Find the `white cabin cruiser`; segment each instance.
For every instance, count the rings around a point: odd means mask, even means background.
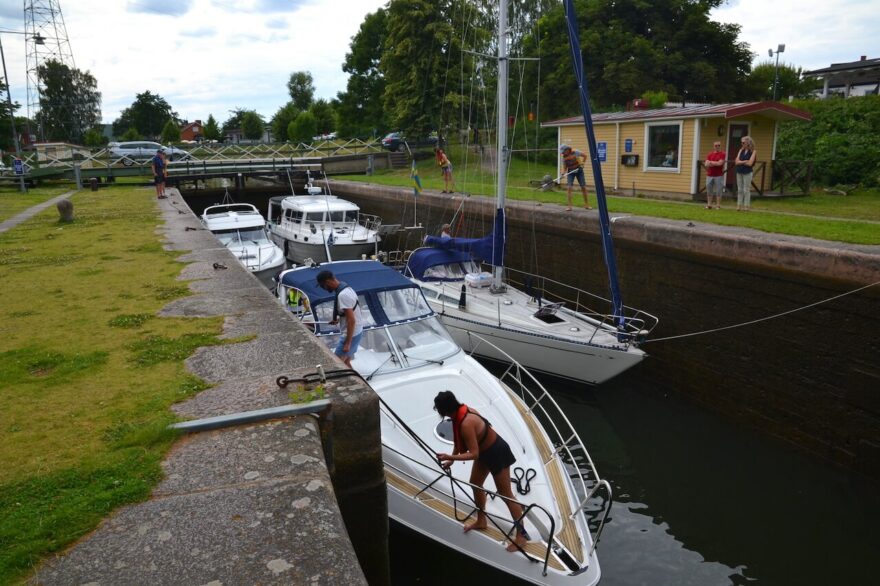
[[[467,350],[473,350],[469,331],[489,339],[493,345],[480,345],[475,353],[497,360],[505,360],[504,352],[531,370],[592,384],[599,384],[612,378],[641,361],[645,354],[636,345],[658,321],[649,314],[633,310],[625,322],[626,330],[622,332],[610,316],[588,306],[599,307],[608,302],[585,292],[530,275],[520,278],[528,284],[517,289],[508,277],[502,288],[492,287],[493,275],[480,269],[471,253],[443,247],[465,239],[427,239],[439,246],[420,248],[412,252],[403,267],[403,273],[422,288],[429,302],[458,343]],[[549,289],[556,293],[553,299],[565,299],[569,301],[544,301],[544,293]],[[517,275],[514,271],[507,269],[508,275]]]
[[[351,364],[375,390],[381,401],[381,432],[390,517],[444,545],[531,583],[555,585],[593,585],[599,581],[600,571],[595,546],[611,504],[611,486],[599,477],[592,460],[572,427],[548,393],[515,362],[499,380],[464,352],[448,334],[416,285],[391,268],[370,260],[335,262],[316,267],[298,267],[284,272],[279,279],[278,295],[300,320],[314,328],[318,337],[333,348],[341,333],[331,325],[335,296],[317,286],[316,275],[325,268],[358,293],[360,309],[364,316],[364,335]],[[489,498],[486,512],[490,520],[488,529],[463,532],[463,523],[475,510],[469,478],[472,461],[454,463],[449,474],[440,467],[436,454],[452,452],[452,425],[433,410],[435,395],[452,389],[459,401],[479,411],[509,444],[517,460],[510,472],[523,487],[514,494],[525,508],[524,522],[531,541],[520,551],[508,552],[502,543],[513,530],[512,520],[502,497]],[[490,476],[485,485],[492,496],[493,486]]]
[[[279,196],[270,198],[267,226],[274,240],[284,251],[285,257],[297,263],[303,263],[307,258],[317,262],[325,262],[335,260],[353,260],[376,255],[380,239],[378,231],[382,221],[378,216],[362,214],[356,204],[329,194],[324,194],[321,188],[313,185],[310,177],[306,195]]]
[[[202,213],[201,220],[206,229],[212,232],[219,241],[237,257],[239,261],[263,283],[270,287],[273,278],[284,265],[285,259],[282,250],[271,241],[266,231],[265,220],[256,207],[250,204],[223,203],[207,207]]]

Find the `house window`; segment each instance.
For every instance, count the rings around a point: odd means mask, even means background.
[[[647,153],[645,158],[646,162],[646,170],[680,171],[681,135],[681,122],[677,123],[662,123],[646,125],[646,135]]]

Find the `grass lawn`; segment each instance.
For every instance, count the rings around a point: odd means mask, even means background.
[[[161,474],[159,463],[175,437],[165,429],[174,418],[168,406],[206,387],[184,370],[183,361],[196,347],[220,343],[221,319],[174,319],[154,317],[169,300],[189,294],[186,285],[175,279],[183,267],[173,259],[181,253],[164,251],[154,230],[160,220],[152,188],[117,186],[94,192],[82,190],[73,196],[76,221],[61,225],[53,207],[0,236],[0,404],[0,572],[0,584],[23,580],[42,556],[61,549],[90,530],[116,506],[145,499]]]
[[[672,201],[642,198],[608,196],[609,212],[751,228],[767,232],[858,244],[880,244],[880,225],[870,222],[880,222],[880,189],[860,189],[848,196],[830,195],[818,190],[805,198],[753,199],[751,213],[735,212],[735,201],[725,200],[726,210],[706,210],[703,203],[688,201]],[[556,177],[558,171],[551,165],[542,165],[514,159],[509,167],[507,196],[511,199],[566,205],[565,189],[544,193],[529,184],[547,174]],[[479,195],[494,196],[494,177],[492,168],[480,166],[473,153],[464,153],[454,146],[448,152],[453,163],[457,191]],[[409,168],[381,172],[371,177],[353,175],[338,178],[349,180],[408,187],[412,185]],[[425,189],[443,190],[443,182],[434,159],[424,159],[417,163],[421,183]],[[582,199],[576,186],[572,196],[576,206]],[[591,205],[595,206],[595,196],[590,193]]]
[[[0,186],[0,221],[4,221],[33,206],[59,195],[76,189],[74,184],[69,182],[47,183],[39,187],[31,188],[25,193],[20,192],[18,184],[3,182]]]

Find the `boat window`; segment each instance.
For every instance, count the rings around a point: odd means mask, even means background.
[[[443,360],[456,353],[460,349],[448,333],[439,322],[435,316],[426,319],[393,325],[387,330],[398,347],[403,353],[408,366],[419,366],[427,362]]]
[[[330,222],[337,223],[343,223],[345,220],[345,211],[334,211],[330,212]]]
[[[311,212],[306,214],[306,221],[313,223],[320,223],[324,221],[324,212]]]
[[[430,314],[431,310],[424,299],[420,290],[416,287],[407,287],[405,288],[378,292],[376,296],[385,313],[391,322],[417,318]]]
[[[454,436],[452,420],[448,418],[444,418],[435,426],[434,430],[436,437],[445,443],[452,445],[454,444]]]
[[[358,210],[349,210],[345,212],[345,221],[352,223],[357,223],[358,219]]]
[[[330,325],[329,323],[333,318],[334,299],[318,304],[315,309],[317,320],[320,324],[319,328],[319,333],[331,333],[340,331],[338,325]],[[361,315],[363,318],[363,327],[370,327],[376,325],[376,321],[372,314],[366,299],[362,294],[358,296],[359,302],[358,307],[361,311]]]
[[[287,209],[286,213],[288,221],[295,223],[300,223],[304,213],[300,210]]]
[[[234,229],[217,230],[212,232],[225,247],[231,244],[238,244],[242,242],[247,242],[262,243],[268,241],[267,235],[262,227],[255,227],[253,228]]]

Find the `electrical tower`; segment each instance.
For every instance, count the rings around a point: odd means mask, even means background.
[[[73,69],[75,64],[62,13],[59,0],[24,0],[24,15],[26,39],[27,99],[27,115],[29,120],[35,120],[41,108],[40,101],[43,87],[39,75],[39,67],[49,60],[55,60]],[[39,128],[39,140],[45,140],[41,128]]]

